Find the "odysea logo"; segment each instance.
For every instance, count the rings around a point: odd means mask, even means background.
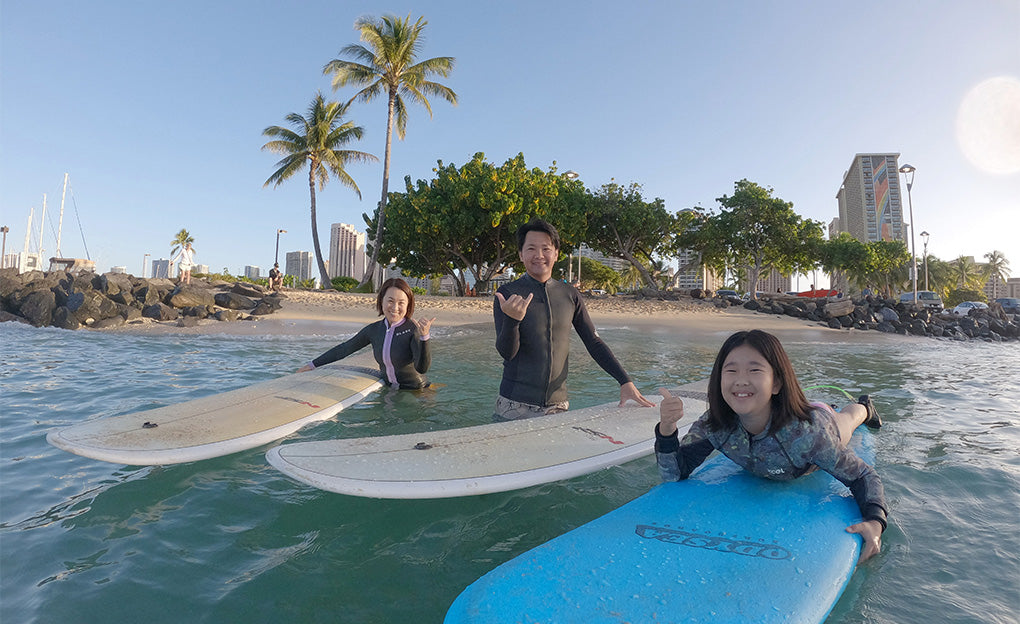
[[[770,545],[753,542],[729,539],[721,536],[709,536],[672,529],[643,525],[637,525],[635,531],[638,536],[648,539],[654,539],[662,542],[706,549],[715,551],[776,560],[789,559],[792,553],[777,545]]]
[[[312,404],[310,402],[291,397],[281,396],[276,396],[274,397],[283,400],[291,401],[296,403],[318,409],[320,406]]]

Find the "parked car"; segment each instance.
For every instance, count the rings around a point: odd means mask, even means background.
[[[727,289],[716,290],[716,296],[725,298],[728,297],[738,297],[736,291]]]
[[[959,304],[952,310],[952,314],[959,316],[968,316],[971,310],[978,309],[987,309],[988,307],[986,303],[974,301],[964,301]]]
[[[1008,314],[1020,314],[1020,298],[1003,297],[1005,298],[996,298],[994,301],[1002,306],[1004,312]]]
[[[930,291],[917,291],[917,303],[923,307],[930,308],[935,311],[941,311],[943,308],[943,302],[937,293]],[[913,303],[913,291],[900,294],[900,303]]]

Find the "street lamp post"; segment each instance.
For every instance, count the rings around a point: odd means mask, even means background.
[[[4,268],[6,259],[6,237],[9,230],[9,226],[0,226],[0,232],[2,232],[2,247],[0,247],[0,268]]]
[[[913,299],[915,306],[917,303],[917,273],[914,229],[914,221],[912,209],[912,197],[911,192],[914,175],[916,168],[908,164],[904,164],[898,171],[903,174],[907,183],[911,239],[912,271]]]
[[[925,289],[926,291],[930,290],[929,285],[928,276],[927,253],[927,247],[930,234],[926,231],[922,231],[920,235],[923,240],[923,258],[924,272],[925,274],[924,279]]]
[[[145,277],[147,260],[150,256],[151,255],[147,253],[143,255],[143,262],[141,276],[144,280]]]
[[[274,263],[278,265],[279,238],[281,233],[287,233],[287,231],[283,229],[278,229],[276,235],[276,249],[274,259]]]

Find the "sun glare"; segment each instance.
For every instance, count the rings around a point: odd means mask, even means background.
[[[961,149],[968,160],[981,170],[996,174],[1010,174],[1020,171],[1020,80],[1013,77],[1001,76],[983,81],[972,88],[963,99],[959,108],[956,121],[956,136]]]

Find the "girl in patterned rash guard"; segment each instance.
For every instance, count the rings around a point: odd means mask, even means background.
[[[678,439],[677,423],[683,416],[683,403],[661,388],[660,420],[655,429],[655,451],[661,476],[666,482],[686,479],[714,450],[718,450],[740,466],[758,476],[775,480],[791,480],[820,468],[849,487],[861,511],[863,521],[847,527],[848,532],[860,534],[864,543],[859,561],[863,561],[880,551],[882,533],[886,527],[888,510],[881,481],[874,469],[846,448],[854,429],[861,424],[876,429],[882,424],[868,394],[837,412],[827,405],[808,402],[797,380],[790,360],[777,338],[761,330],[739,331],[727,339],[716,358],[709,381],[708,399],[709,409],[693,423],[682,440]]]
[[[391,278],[383,283],[377,296],[376,309],[384,318],[365,327],[349,340],[334,347],[316,358],[296,372],[303,372],[340,360],[369,345],[373,347],[374,355],[384,379],[391,387],[403,389],[420,389],[430,385],[424,375],[430,366],[431,354],[429,344],[431,324],[436,318],[420,320],[412,319],[414,308],[414,295],[407,283],[399,278]]]

